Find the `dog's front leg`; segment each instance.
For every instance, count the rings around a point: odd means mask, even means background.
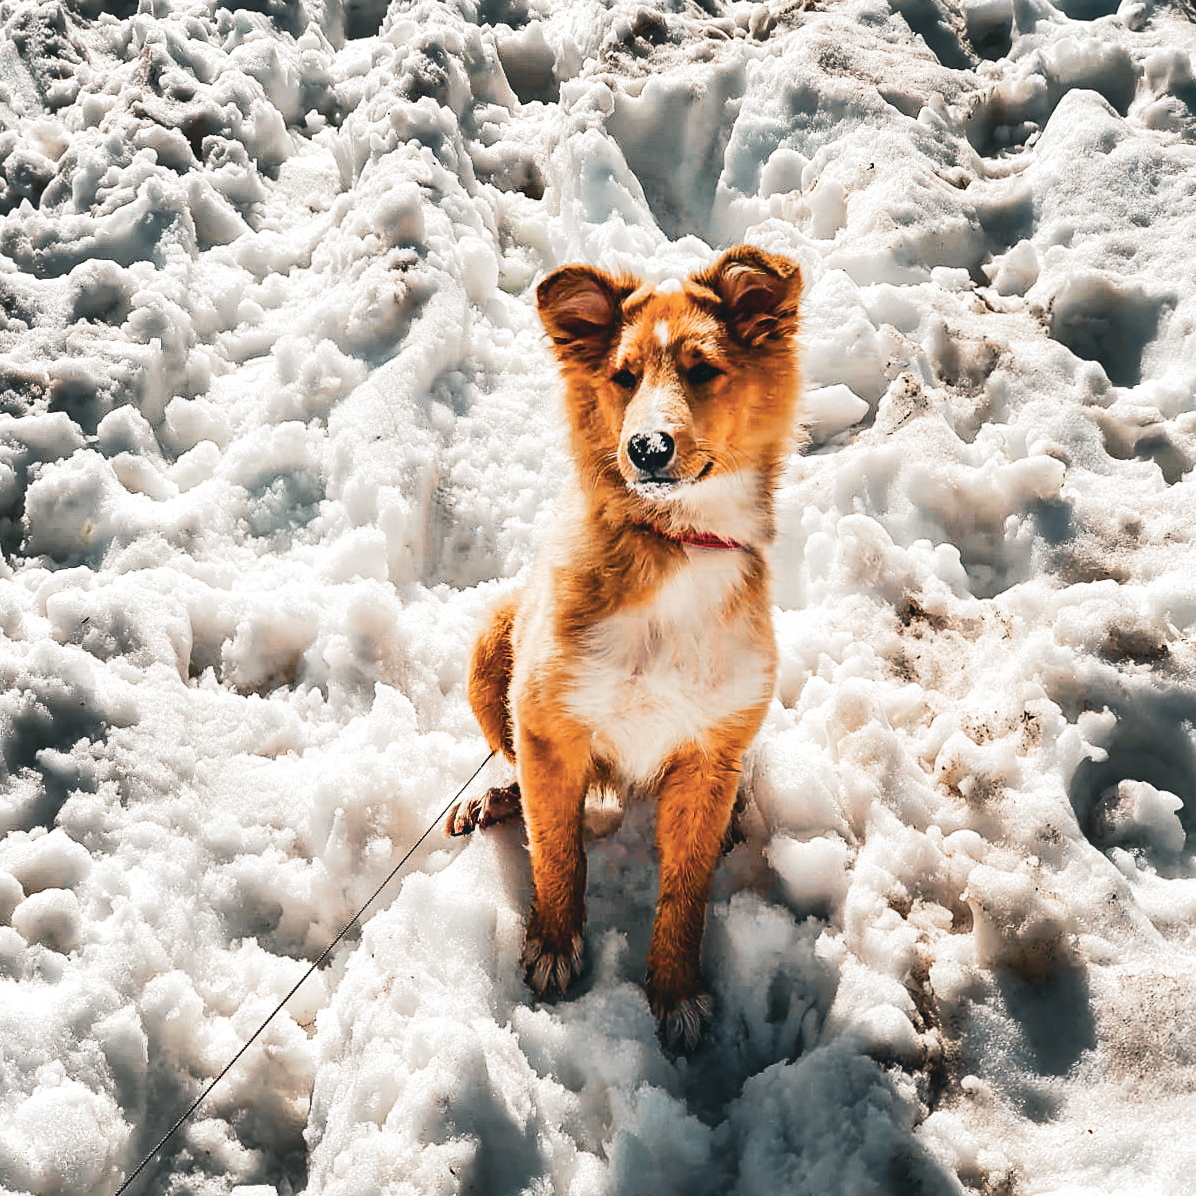
[[[708,894],[735,805],[739,773],[739,752],[708,754],[696,744],[673,759],[659,787],[657,801],[656,842],[660,871],[660,888],[651,947],[648,953],[646,991],[667,1050],[687,1053],[696,1046],[713,1013],[711,1000],[705,989],[699,961]]]
[[[540,995],[563,994],[583,968],[586,864],[582,835],[588,759],[587,738],[582,732],[560,734],[551,738],[521,730],[518,737],[517,758],[524,817],[528,832],[535,890],[521,959],[528,985]]]

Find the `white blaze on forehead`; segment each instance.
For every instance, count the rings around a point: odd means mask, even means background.
[[[662,347],[667,347],[669,342],[669,330],[667,322],[663,320],[660,320],[655,323],[654,331],[657,342]]]
[[[660,282],[656,285],[655,290],[658,295],[669,295],[679,293],[683,288],[683,284],[681,280],[676,278],[670,278]]]

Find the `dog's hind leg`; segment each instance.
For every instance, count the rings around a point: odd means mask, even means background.
[[[515,763],[514,737],[509,705],[509,691],[513,662],[512,629],[521,594],[517,593],[509,596],[494,608],[474,647],[470,665],[468,696],[475,715],[491,748]],[[448,814],[444,828],[446,834],[459,836],[521,815],[521,803],[518,782],[506,786],[493,788],[479,797],[467,798],[455,804]]]
[[[509,704],[509,691],[514,659],[512,640],[512,628],[522,595],[519,591],[509,596],[494,607],[474,646],[470,664],[468,695],[471,706],[487,740],[493,749],[502,752],[513,764],[515,759],[514,736]]]

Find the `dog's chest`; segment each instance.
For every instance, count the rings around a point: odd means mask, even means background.
[[[687,742],[700,741],[709,730],[758,702],[772,684],[767,647],[754,642],[746,617],[733,603],[743,579],[744,561],[741,553],[703,550],[692,554],[689,564],[673,575],[649,601],[601,620],[586,635],[568,702],[571,713],[592,729],[596,751],[631,781],[651,780],[671,753]]]

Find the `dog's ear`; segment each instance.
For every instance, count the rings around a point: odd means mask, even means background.
[[[803,282],[799,266],[787,257],[762,251],[750,246],[740,246],[726,252],[713,267],[694,277],[694,282],[713,291],[721,300],[724,318],[733,336],[745,344],[754,345],[766,339],[791,336],[796,334]]]
[[[623,276],[614,277],[599,269],[582,265],[572,265],[557,269],[541,281],[536,292],[539,315],[547,332],[557,346],[593,352],[606,349],[620,321],[622,302],[638,287],[638,280]]]

